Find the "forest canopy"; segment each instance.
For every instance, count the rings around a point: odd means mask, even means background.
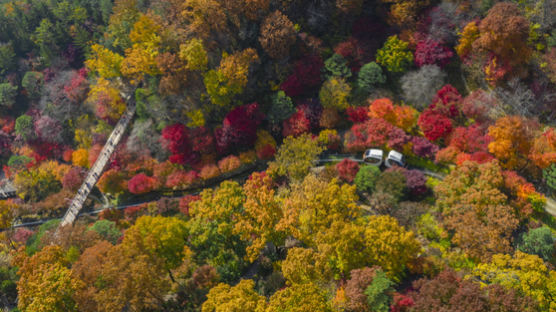
[[[285,0],[60,0],[4,0],[0,2],[0,189],[15,189],[0,196],[0,307],[7,311],[226,311],[281,312],[556,311],[556,29],[556,2],[548,0],[466,0],[462,1],[358,0],[315,1]],[[72,201],[83,197],[75,222],[61,221]]]

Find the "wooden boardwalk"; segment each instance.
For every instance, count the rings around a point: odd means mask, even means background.
[[[77,217],[85,201],[89,195],[92,189],[97,182],[116,147],[119,143],[127,127],[135,114],[135,102],[133,96],[134,92],[130,92],[127,94],[122,94],[122,98],[127,104],[127,108],[110,135],[93,166],[90,169],[83,183],[76,194],[61,221],[60,226],[72,224]]]
[[[556,217],[556,201],[553,199],[549,197],[546,197],[546,200],[545,211],[552,215]]]
[[[6,178],[5,179],[4,173],[1,169],[0,171],[0,199],[6,199],[17,196],[16,195],[16,190],[11,181]]]

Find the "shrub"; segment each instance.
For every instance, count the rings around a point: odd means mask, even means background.
[[[363,165],[365,166],[361,166],[354,179],[354,182],[359,192],[365,192],[370,193],[374,192],[376,183],[379,178],[381,173],[379,168],[375,166],[367,165]]]
[[[401,149],[405,144],[409,142],[410,138],[403,130],[392,125],[382,118],[372,118],[363,123],[353,125],[349,132],[345,135],[345,147],[350,151],[362,151],[368,148],[389,146],[390,148]]]
[[[190,205],[191,203],[201,199],[202,198],[198,195],[187,195],[181,198],[180,197],[179,205],[179,209],[181,213],[187,216],[189,215],[189,211]]]
[[[311,125],[309,120],[307,119],[304,111],[298,108],[296,112],[288,119],[283,122],[283,129],[282,134],[284,137],[291,136],[298,136],[302,134],[310,131],[310,127]]]
[[[25,90],[27,92],[27,96],[32,99],[37,99],[40,97],[41,91],[43,84],[43,74],[39,72],[29,71],[25,73],[25,74],[22,80],[22,86]]]
[[[481,89],[477,89],[472,92],[466,97],[462,100],[462,112],[467,118],[475,120],[475,122],[482,123],[489,121],[491,118],[489,113],[494,110],[499,105],[498,101],[494,95],[494,92],[488,92]]]
[[[355,178],[356,175],[359,170],[359,164],[356,162],[352,160],[345,158],[347,159],[343,159],[340,163],[336,164],[336,169],[340,178],[343,180],[347,182],[352,183]]]
[[[15,242],[22,244],[26,244],[27,240],[34,234],[34,232],[26,228],[17,228],[12,238]]]
[[[380,98],[382,99],[377,99],[373,101],[369,107],[369,117],[374,118],[380,118],[385,120],[391,124],[394,125],[396,122],[397,117],[394,111],[394,106],[391,100],[387,98]]]
[[[172,163],[183,164],[190,164],[194,163],[197,159],[196,155],[191,152],[189,136],[189,131],[183,124],[178,123],[166,126],[162,132],[163,144],[172,154],[169,159]]]
[[[363,91],[368,93],[372,91],[376,86],[382,84],[386,82],[386,76],[383,74],[382,69],[379,65],[374,62],[370,62],[362,66],[358,74],[357,85],[359,89]]]
[[[411,136],[407,135],[402,129],[395,127],[393,127],[388,134],[388,137],[387,146],[389,149],[400,150],[404,150],[407,144],[410,142]]]
[[[436,154],[439,150],[439,147],[424,137],[415,136],[411,138],[412,147],[412,151],[416,156],[430,159],[434,159]]]
[[[127,187],[127,182],[123,174],[120,170],[113,169],[109,169],[104,172],[98,181],[97,186],[101,192],[105,193],[116,194],[123,192]]]
[[[197,70],[201,71],[206,69],[208,62],[208,56],[203,44],[202,40],[197,38],[193,38],[184,43],[180,45],[179,56],[180,59],[186,62],[186,68],[189,70]]]
[[[241,166],[241,162],[239,158],[233,154],[222,159],[218,162],[218,167],[219,169],[222,173],[232,171],[240,167]]]
[[[12,168],[15,169],[22,169],[26,167],[33,159],[29,157],[22,155],[11,155],[9,159],[7,165]]]
[[[393,286],[396,284],[391,280],[390,280],[382,270],[378,270],[369,286],[365,289],[364,293],[367,298],[367,302],[370,307],[372,307],[373,311],[380,312],[389,312],[390,310],[391,293],[394,291]]]
[[[69,190],[73,192],[77,191],[80,186],[82,183],[85,177],[85,172],[82,168],[76,167],[72,167],[64,176],[62,182],[63,188]]]
[[[128,183],[128,190],[133,194],[142,194],[147,193],[153,191],[157,186],[157,180],[142,173],[139,173],[130,179]]]
[[[335,53],[340,55],[348,61],[348,65],[352,72],[356,72],[360,70],[362,62],[365,57],[365,50],[358,39],[354,37],[349,37],[347,40],[337,44],[334,50]],[[349,3],[354,1],[362,4],[362,0],[348,0]],[[344,0],[337,0],[342,1]]]
[[[225,153],[232,149],[236,149],[239,147],[250,147],[256,142],[256,131],[264,116],[259,110],[257,102],[240,106],[234,109],[227,114],[223,122],[223,126],[215,130],[215,134],[218,152]]]
[[[415,52],[415,62],[417,66],[421,67],[425,65],[437,65],[441,67],[441,68],[448,64],[453,55],[453,53],[448,47],[441,45],[441,43],[433,39],[427,38],[426,40],[420,41],[417,45]]]
[[[16,59],[16,54],[13,47],[11,41],[9,42],[0,44],[0,74],[4,75],[8,72],[9,72],[15,68],[17,64]]]
[[[46,115],[44,115],[35,121],[34,125],[36,136],[41,140],[51,143],[62,143],[62,134],[63,130],[62,126],[59,121],[53,119]]]
[[[368,114],[368,110],[366,107],[362,106],[357,106],[359,107],[349,107],[346,109],[346,113],[348,116],[348,120],[352,122],[353,123],[362,123],[368,120],[369,118]]]
[[[430,110],[427,110],[421,114],[418,121],[419,126],[423,132],[426,138],[431,141],[435,141],[447,137],[451,133],[452,129],[452,120],[444,115],[434,112]]]
[[[386,68],[390,72],[396,73],[403,72],[409,68],[413,60],[413,54],[409,51],[408,47],[408,43],[401,40],[395,35],[389,37],[382,48],[377,51],[376,62]]]
[[[168,176],[166,180],[165,187],[173,189],[183,189],[187,188],[196,182],[199,176],[197,172],[193,170],[188,171],[184,171],[180,170],[172,173]]]
[[[437,91],[443,86],[446,75],[437,65],[424,65],[417,71],[411,71],[402,76],[400,81],[404,99],[418,109],[421,110],[431,103],[432,100]]]
[[[377,267],[369,268],[364,266],[364,268],[352,270],[350,273],[350,278],[347,282],[345,288],[345,294],[347,301],[346,307],[351,311],[359,311],[366,312],[370,311],[369,306],[367,301],[367,297],[364,292],[369,286],[373,281],[379,268]]]
[[[321,83],[321,69],[323,68],[324,64],[320,56],[316,55],[311,55],[303,58],[296,62],[294,72],[280,85],[280,89],[285,92],[287,96],[291,97],[299,95],[303,93],[308,89],[316,86]]]
[[[320,117],[319,123],[320,127],[325,128],[331,129],[335,127],[341,120],[341,119],[338,112],[335,108],[325,108],[322,113]]]
[[[429,108],[435,112],[443,115],[450,118],[455,118],[461,115],[461,103],[462,97],[458,91],[452,85],[448,84],[438,90]]]
[[[190,137],[192,149],[200,154],[212,154],[215,150],[215,140],[214,136],[209,128],[205,127],[198,127],[190,130]]]
[[[46,222],[39,226],[38,230],[27,240],[26,249],[26,254],[31,255],[39,251],[40,251],[40,247],[42,238],[46,233],[46,232],[56,228],[59,225],[60,221],[59,219],[53,219],[55,220],[50,220]]]
[[[257,155],[255,151],[253,150],[249,150],[239,154],[239,158],[241,163],[244,164],[249,164],[254,163],[257,159]]]
[[[255,145],[255,149],[258,158],[264,160],[268,159],[272,157],[276,151],[276,142],[272,136],[267,131],[263,130],[257,130],[257,139]]]
[[[24,140],[30,140],[34,138],[34,130],[33,119],[31,116],[27,115],[21,115],[16,119],[15,124],[15,133],[19,136]]]
[[[349,106],[348,99],[351,91],[351,87],[346,83],[344,79],[340,78],[333,77],[326,81],[321,88],[319,92],[319,98],[321,103],[324,108],[333,108],[337,110],[343,111]]]
[[[319,134],[318,138],[318,142],[324,146],[326,146],[328,149],[335,150],[339,149],[341,143],[341,139],[337,132],[337,130],[333,129],[323,129]]]
[[[400,224],[401,225],[407,228],[412,228],[418,218],[427,211],[428,205],[421,202],[407,201],[403,201],[399,203],[399,204],[397,209],[393,212],[393,216],[397,219]]]
[[[436,155],[435,157],[435,161],[439,163],[454,163],[457,157],[461,152],[456,147],[452,146],[447,147],[439,150]]]
[[[555,190],[556,192],[556,164],[552,164],[552,165],[544,169],[543,170],[543,177],[547,186],[554,192]]]
[[[0,130],[0,156],[6,156],[10,154],[12,152],[10,151],[12,144],[13,140],[12,139],[9,135]]]
[[[262,47],[271,58],[279,59],[287,57],[289,53],[290,46],[294,44],[296,40],[296,31],[292,22],[288,19],[289,18],[278,10],[267,16],[261,25],[260,32],[259,41]]]
[[[287,177],[292,180],[301,180],[306,176],[315,159],[323,150],[323,148],[319,146],[317,140],[312,139],[311,135],[307,134],[303,134],[297,138],[292,137],[288,137],[284,139],[283,143],[278,150],[275,160],[269,164],[267,171],[270,175]]]
[[[382,215],[392,215],[398,208],[398,199],[391,194],[386,193],[382,191],[375,190],[369,198],[369,202],[368,203],[370,208],[375,212]]]
[[[406,181],[406,185],[411,195],[416,196],[421,196],[427,192],[426,178],[422,172],[418,170],[404,170],[404,174]]]
[[[554,244],[555,242],[553,235],[549,227],[544,226],[539,228],[534,229],[530,229],[526,234],[524,234],[518,248],[520,251],[536,255],[542,258],[546,261],[550,261],[554,254],[555,248]]]
[[[336,77],[341,78],[348,78],[352,75],[351,71],[347,66],[347,60],[342,57],[342,56],[338,54],[334,54],[324,62],[324,67],[326,74],[328,78]]]
[[[88,150],[83,148],[82,148],[74,151],[73,151],[71,159],[74,166],[79,166],[84,168],[88,168],[89,167],[88,156]]]
[[[403,197],[406,186],[406,179],[404,173],[404,169],[396,167],[392,167],[382,173],[378,179],[375,184],[375,190],[378,192],[383,192],[392,195],[398,201]]]
[[[98,216],[100,220],[108,220],[116,222],[116,224],[119,224],[120,220],[123,218],[124,212],[120,210],[112,208],[108,208],[101,211]],[[125,209],[125,210],[136,207],[135,205],[134,207],[130,207]]]
[[[287,96],[284,91],[279,91],[273,95],[271,101],[271,107],[267,114],[268,120],[273,124],[278,124],[290,117],[295,111],[291,98]]]
[[[97,220],[93,225],[89,227],[89,230],[95,231],[97,233],[104,239],[110,242],[115,245],[122,234],[118,229],[115,222],[107,220]]]
[[[417,223],[419,234],[423,235],[427,239],[433,241],[438,241],[446,236],[446,232],[439,224],[437,220],[433,215],[429,213],[424,213],[426,214],[421,215]]]
[[[301,103],[297,108],[304,112],[305,116],[310,122],[310,128],[313,129],[318,128],[320,119],[323,109],[322,105],[319,103],[318,99],[312,98]]]
[[[212,164],[204,165],[200,172],[199,175],[201,178],[206,180],[209,179],[219,176],[221,173],[219,169],[216,165]]]
[[[3,109],[8,109],[12,107],[15,103],[15,101],[17,94],[17,86],[12,86],[12,84],[8,83],[0,83],[0,107],[3,107]]]

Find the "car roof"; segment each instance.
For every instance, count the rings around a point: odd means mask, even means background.
[[[393,151],[390,151],[387,158],[390,160],[395,161],[401,163],[403,163],[403,154],[400,153],[396,151],[392,150]]]

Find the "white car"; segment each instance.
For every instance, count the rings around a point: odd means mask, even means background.
[[[385,166],[389,168],[395,165],[402,167],[406,166],[405,165],[404,157],[401,153],[394,150],[391,150],[388,155],[385,161]]]
[[[380,149],[369,149],[367,150],[366,150],[363,156],[363,161],[368,164],[376,166],[380,166],[382,164],[383,160],[383,151]]]

